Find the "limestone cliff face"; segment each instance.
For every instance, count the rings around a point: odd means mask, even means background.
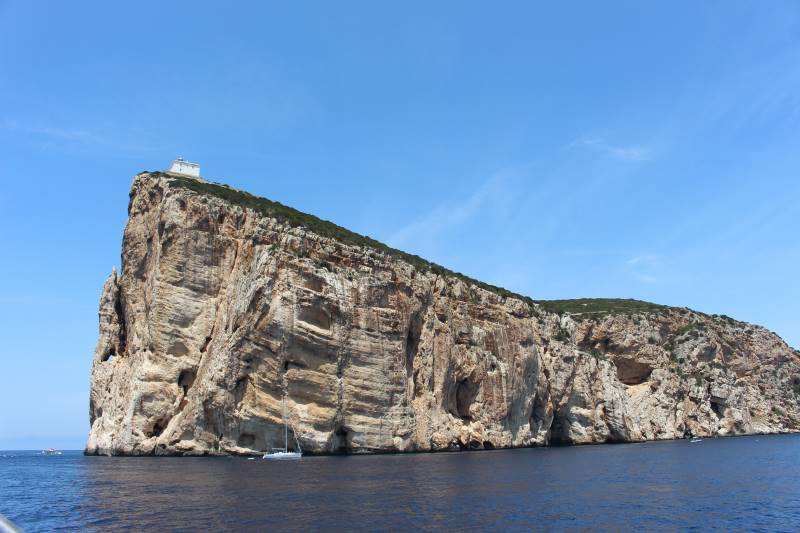
[[[678,438],[683,436],[786,432],[800,430],[800,355],[767,329],[674,307],[632,313],[556,314],[537,304],[478,286],[464,279],[420,268],[391,253],[325,236],[225,194],[211,194],[164,174],[144,173],[133,180],[120,274],[113,272],[105,284],[100,303],[100,335],[93,362],[90,403],[91,429],[86,449],[89,454],[256,454],[283,443],[283,403],[291,432],[307,453],[421,451]]]

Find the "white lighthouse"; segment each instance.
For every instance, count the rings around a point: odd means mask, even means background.
[[[179,156],[172,163],[167,172],[177,174],[188,176],[196,178],[200,178],[200,167],[199,163],[195,163],[184,160],[183,158]]]

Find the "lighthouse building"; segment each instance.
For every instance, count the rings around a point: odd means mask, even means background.
[[[188,176],[196,178],[200,178],[200,164],[191,162],[185,160],[180,156],[174,160],[166,172]]]

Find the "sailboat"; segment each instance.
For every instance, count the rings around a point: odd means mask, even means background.
[[[302,451],[296,436],[295,434],[296,451],[292,452],[288,451],[288,425],[287,420],[285,399],[284,397],[283,404],[284,434],[284,448],[273,448],[263,455],[263,459],[272,460],[300,459],[302,456]]]

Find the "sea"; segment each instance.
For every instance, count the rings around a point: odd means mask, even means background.
[[[78,450],[48,457],[37,451],[0,451],[0,513],[24,531],[255,531],[314,531],[318,530],[373,531],[422,529],[527,531],[534,530],[729,530],[796,531],[800,528],[800,435],[706,439],[698,443],[682,441],[424,454],[304,457],[298,461],[269,461],[238,458],[122,457],[85,457]]]

